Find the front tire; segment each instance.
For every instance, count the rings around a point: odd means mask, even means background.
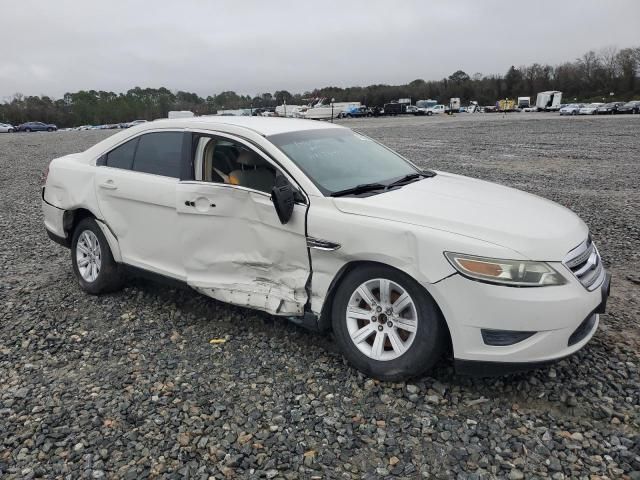
[[[119,265],[115,262],[107,241],[99,226],[93,218],[85,218],[78,224],[73,233],[71,249],[71,256],[74,273],[82,289],[87,292],[95,295],[120,289],[123,282],[123,275]]]
[[[434,301],[424,289],[411,278],[400,271],[381,265],[371,265],[356,269],[347,274],[337,291],[332,308],[332,325],[336,340],[348,362],[366,375],[385,381],[399,381],[418,376],[430,369],[441,356],[446,344],[444,321]]]

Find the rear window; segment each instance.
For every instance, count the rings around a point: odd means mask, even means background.
[[[138,143],[138,137],[117,147],[107,154],[105,164],[110,167],[124,169],[131,169],[133,164],[133,160],[137,143]]]
[[[165,176],[169,177],[180,178],[181,164],[181,159],[183,132],[156,132],[147,134],[141,136],[135,154],[133,165],[133,170],[135,171]]]

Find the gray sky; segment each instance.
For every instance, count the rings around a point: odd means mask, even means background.
[[[289,0],[147,0],[107,0],[98,2],[85,0],[5,0],[1,5],[0,99],[13,94],[60,96],[69,91],[94,89],[121,92],[135,86],[194,91],[203,96],[227,90],[251,94],[286,89],[293,93],[329,85],[346,86],[379,83],[406,83],[416,78],[441,79],[459,68],[471,74],[505,73],[509,66],[536,62],[554,64],[574,59],[592,48],[640,46],[640,0],[385,0]]]

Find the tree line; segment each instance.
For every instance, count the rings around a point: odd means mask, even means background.
[[[482,105],[493,105],[498,99],[525,96],[534,97],[540,91],[561,90],[566,101],[595,101],[640,98],[640,47],[618,49],[610,46],[598,52],[590,51],[573,61],[554,66],[536,63],[526,66],[511,66],[504,75],[468,74],[460,69],[442,80],[428,81],[419,78],[404,85],[371,85],[364,87],[326,87],[294,94],[284,90],[252,96],[226,91],[203,98],[195,93],[180,91],[174,93],[166,88],[133,88],[124,93],[89,90],[66,94],[59,99],[43,96],[27,96],[17,93],[0,104],[0,122],[18,124],[28,121],[42,121],[64,127],[88,124],[92,125],[118,123],[139,119],[164,118],[171,110],[189,110],[198,115],[214,114],[221,110],[230,109],[271,107],[283,104],[306,104],[314,99],[323,98],[339,101],[358,101],[369,106],[380,106],[400,98],[411,98],[414,102],[421,99],[434,99],[446,104],[451,97],[460,97],[463,103],[476,100]]]

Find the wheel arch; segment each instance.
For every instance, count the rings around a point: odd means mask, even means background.
[[[72,236],[75,229],[80,222],[81,221],[86,218],[97,218],[89,209],[83,208],[76,208],[78,209],[66,210],[63,216],[63,226],[64,230],[67,235],[67,238],[71,239]]]
[[[451,333],[448,322],[434,297],[429,293],[427,289],[410,274],[398,268],[382,262],[366,260],[356,260],[347,263],[340,268],[331,282],[323,303],[321,312],[318,321],[318,330],[326,332],[332,330],[331,321],[331,313],[336,293],[346,275],[357,268],[369,265],[385,267],[396,271],[407,276],[417,284],[425,295],[432,300],[438,311],[447,337],[449,351],[452,351],[452,340]]]
[[[73,234],[76,228],[81,221],[87,218],[91,218],[94,219],[102,231],[109,245],[114,260],[118,263],[122,262],[118,239],[108,225],[90,210],[83,207],[65,211],[63,218],[63,226],[69,246],[70,248],[72,242]]]

